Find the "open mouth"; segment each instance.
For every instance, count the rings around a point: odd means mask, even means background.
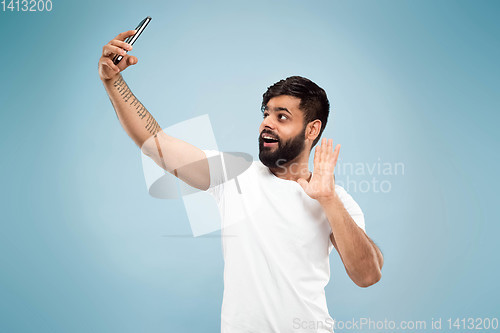
[[[262,136],[263,142],[264,147],[270,147],[274,146],[278,144],[279,140],[269,135],[265,134],[263,135]]]

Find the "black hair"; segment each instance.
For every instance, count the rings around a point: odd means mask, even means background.
[[[301,100],[299,107],[304,113],[304,127],[310,122],[317,119],[321,120],[321,128],[318,135],[310,148],[314,147],[319,140],[326,125],[329,113],[330,105],[325,91],[312,81],[306,78],[298,76],[291,76],[278,82],[267,88],[267,90],[263,95],[263,99],[261,107],[263,111],[264,109],[271,98],[283,95],[287,95],[299,98]]]

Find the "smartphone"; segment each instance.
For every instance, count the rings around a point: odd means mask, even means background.
[[[136,30],[136,33],[132,36],[130,36],[123,42],[133,45],[138,38],[144,30],[152,18],[148,15],[146,18],[142,20],[134,30]],[[123,56],[117,54],[113,59],[113,63],[116,65],[122,60]]]

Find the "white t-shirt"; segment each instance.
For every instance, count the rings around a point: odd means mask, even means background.
[[[224,263],[224,290],[221,314],[221,333],[314,332],[332,332],[333,321],[328,311],[324,289],[330,278],[329,255],[333,248],[330,238],[331,228],[324,212],[317,200],[311,199],[297,182],[278,178],[261,161],[253,161],[248,169],[234,179],[227,179],[227,166],[222,168],[217,159],[209,158],[211,187],[207,190],[215,199],[221,215],[222,244]],[[365,230],[364,216],[359,206],[343,188],[336,185],[335,190],[347,210],[358,226]],[[207,157],[226,155],[213,150],[204,150]]]

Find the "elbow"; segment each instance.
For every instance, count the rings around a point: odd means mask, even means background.
[[[373,256],[366,256],[362,258],[357,262],[356,269],[351,269],[347,270],[347,265],[346,269],[353,282],[359,287],[366,288],[375,284],[380,281],[382,276],[382,272],[381,272],[384,261],[383,257],[381,253],[377,254],[379,255],[374,254]],[[353,274],[349,274],[350,271]]]
[[[373,261],[372,268],[367,272],[366,272],[362,278],[356,282],[355,282],[359,287],[366,288],[375,284],[381,280],[382,274],[381,270],[384,262],[383,257],[381,254]]]
[[[365,274],[363,278],[356,281],[354,281],[359,287],[366,288],[375,284],[381,280],[382,274],[380,269],[377,268],[372,270],[369,274]]]

